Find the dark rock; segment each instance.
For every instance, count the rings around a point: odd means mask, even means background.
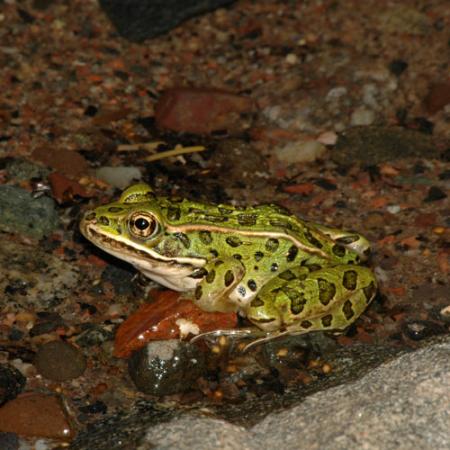
[[[316,185],[324,189],[324,190],[331,191],[336,190],[337,188],[336,184],[333,183],[328,180],[323,178],[320,178],[314,181],[315,186]]]
[[[0,432],[0,448],[3,450],[18,450],[19,448],[19,441],[18,436],[14,433],[4,432],[6,433]]]
[[[33,178],[37,178],[38,179],[46,177],[50,171],[46,168],[24,159],[14,158],[7,162],[6,167],[9,176],[15,180],[16,182],[29,180]]]
[[[49,333],[56,330],[58,328],[64,326],[64,322],[62,318],[59,314],[52,312],[48,312],[44,311],[37,313],[38,319],[35,324],[31,329],[29,333],[31,337],[37,336],[43,334]]]
[[[424,200],[425,202],[429,202],[441,200],[447,197],[447,195],[443,190],[436,186],[431,186],[425,199]]]
[[[103,402],[99,400],[89,405],[88,405],[80,407],[79,411],[85,414],[105,414],[107,411],[107,405]]]
[[[193,385],[196,379],[203,373],[204,367],[204,355],[196,346],[176,340],[169,340],[165,341],[155,341],[151,342],[141,349],[133,354],[129,361],[129,372],[130,376],[139,390],[145,393],[160,396],[183,392],[189,390]]]
[[[4,185],[0,187],[0,230],[8,232],[21,233],[39,239],[49,234],[59,226],[59,218],[53,200],[46,197],[34,198],[30,193],[23,189],[15,186]]]
[[[175,27],[183,21],[200,14],[231,4],[235,0],[100,0],[100,4],[121,35],[127,39],[137,42],[141,42],[146,39],[165,33]]]
[[[396,59],[391,61],[388,67],[389,67],[389,71],[393,74],[397,76],[399,76],[407,69],[408,65],[408,63],[400,59]]]
[[[281,366],[287,366],[293,368],[299,368],[304,367],[313,354],[320,355],[332,352],[337,348],[336,341],[324,333],[310,333],[309,335],[299,336],[288,336],[284,338],[275,339],[266,343],[263,348],[262,357],[270,367],[278,368]]]
[[[405,322],[402,326],[402,332],[409,338],[416,341],[422,340],[431,336],[437,335],[445,333],[445,328],[441,325],[434,322],[422,320],[417,320],[415,321],[411,321]]]
[[[64,381],[79,377],[86,370],[86,361],[84,355],[75,347],[67,343],[60,341],[51,341],[41,346],[37,352],[34,363],[39,373],[46,378],[55,381]]]
[[[76,341],[77,344],[84,348],[88,348],[95,345],[99,345],[108,340],[113,340],[114,336],[111,325],[103,325],[90,323],[82,325],[87,328],[85,329],[77,336]]]
[[[331,155],[332,159],[337,163],[346,166],[356,163],[362,163],[368,165],[409,157],[437,158],[439,153],[431,137],[418,131],[405,129],[398,127],[358,127],[352,128],[339,135],[335,150]]]
[[[0,365],[0,405],[2,405],[8,401],[16,397],[23,389],[26,383],[26,379],[18,370],[13,367],[9,365]]]

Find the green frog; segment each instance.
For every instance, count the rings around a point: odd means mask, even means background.
[[[297,218],[282,207],[273,204],[247,207],[205,204],[184,199],[157,196],[148,184],[138,184],[125,189],[118,201],[100,206],[85,214],[79,226],[83,235],[103,250],[133,265],[146,276],[171,289],[184,292],[202,309],[207,311],[238,312],[256,326],[264,341],[283,334],[300,334],[315,331],[342,331],[355,321],[365,310],[376,294],[377,282],[371,270],[361,265],[367,258],[370,252],[369,242],[359,234],[332,228]],[[225,329],[215,334],[228,333]],[[234,335],[240,331],[229,331]]]

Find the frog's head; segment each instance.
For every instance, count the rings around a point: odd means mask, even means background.
[[[85,213],[80,224],[80,230],[85,237],[104,250],[118,257],[134,264],[139,257],[155,258],[159,255],[153,255],[151,250],[161,239],[164,227],[158,201],[151,188],[146,184],[136,184],[125,190],[117,201],[98,207]],[[143,252],[150,252],[144,256]]]
[[[203,266],[205,262],[202,258],[185,256],[180,250],[182,244],[178,241],[167,238],[166,227],[160,205],[161,198],[156,196],[148,184],[138,184],[130,187],[124,191],[118,201],[97,207],[93,210],[86,212],[80,223],[80,229],[83,235],[101,249],[133,265],[145,275],[173,289],[182,290],[195,286],[196,281],[189,277],[194,268]]]

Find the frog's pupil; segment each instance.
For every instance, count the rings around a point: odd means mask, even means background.
[[[150,224],[148,220],[143,218],[139,218],[135,220],[135,224],[136,228],[140,230],[144,230],[148,228]]]

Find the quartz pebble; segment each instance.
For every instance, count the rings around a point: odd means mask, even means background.
[[[282,147],[277,148],[275,151],[277,158],[281,161],[289,164],[294,163],[311,162],[322,157],[326,154],[326,147],[320,142],[313,140],[309,140],[305,141],[301,141],[291,142]]]

